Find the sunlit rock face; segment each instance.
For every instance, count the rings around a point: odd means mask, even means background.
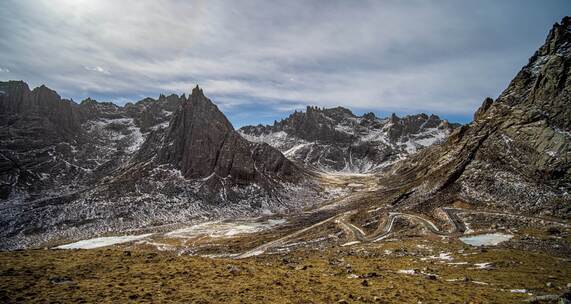
[[[421,209],[436,205],[446,204],[458,199],[502,209],[528,213],[569,217],[571,210],[571,77],[571,18],[567,17],[554,25],[545,42],[515,77],[504,92],[494,101],[486,99],[476,113],[474,122],[453,132],[444,144],[427,149],[394,167],[385,180],[392,184],[405,184],[401,195],[395,200],[394,204],[408,204]]]

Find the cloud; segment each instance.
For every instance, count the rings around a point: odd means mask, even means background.
[[[0,72],[3,73],[8,73],[11,71],[9,69],[0,67]]]
[[[89,71],[93,71],[101,73],[108,75],[111,74],[109,71],[99,66],[84,66],[85,69]]]
[[[123,103],[129,99],[168,93],[186,93],[198,82],[206,93],[239,123],[260,116],[260,110],[267,116],[278,116],[301,105],[344,106],[354,109],[403,113],[424,112],[469,117],[485,96],[497,96],[546,36],[549,27],[571,8],[568,1],[477,1],[364,1],[357,3],[345,1],[228,1],[80,0],[8,0],[0,2],[0,27],[8,30],[0,31],[0,60],[11,72],[10,77],[26,80],[33,86],[45,83],[63,96],[80,99],[90,96]]]

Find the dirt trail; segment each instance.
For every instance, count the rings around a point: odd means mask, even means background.
[[[269,242],[236,256],[235,258],[240,259],[249,257],[261,254],[265,252],[266,250],[283,244],[290,239],[298,236],[314,228],[322,225],[335,219],[338,216],[334,216],[303,229],[297,231],[291,234],[289,234],[283,237]]]
[[[328,218],[324,220],[275,240],[269,242],[247,251],[235,257],[239,259],[259,255],[272,248],[281,246],[286,244],[286,242],[326,223],[333,221],[345,232],[349,239],[348,241],[373,242],[379,241],[387,237],[393,230],[394,222],[399,218],[408,218],[419,222],[426,226],[430,232],[440,235],[451,235],[457,233],[462,234],[465,229],[464,224],[449,217],[450,222],[454,224],[456,228],[453,232],[445,232],[440,230],[434,223],[429,220],[417,215],[397,212],[389,213],[388,220],[384,221],[384,228],[376,229],[382,233],[374,233],[370,235],[366,235],[364,231],[349,221],[349,217],[356,211],[349,211]]]

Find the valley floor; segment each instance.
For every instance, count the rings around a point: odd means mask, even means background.
[[[52,244],[66,249],[42,249],[6,252],[0,252],[0,303],[121,303],[125,302],[172,303],[484,303],[518,303],[524,301],[539,303],[559,303],[561,297],[571,297],[571,226],[569,222],[474,208],[462,202],[423,213],[395,209],[391,206],[379,204],[374,195],[378,189],[374,176],[323,175],[323,184],[334,191],[339,190],[338,197],[317,208],[303,211],[293,215],[273,215],[260,218],[209,222],[187,227],[183,226],[161,231],[140,231],[128,236],[108,236],[66,244]]]

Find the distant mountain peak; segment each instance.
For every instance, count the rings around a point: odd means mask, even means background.
[[[238,131],[246,138],[255,142],[265,142],[281,150],[287,156],[310,167],[317,167],[326,171],[335,171],[368,172],[376,170],[429,145],[442,141],[456,126],[442,120],[438,116],[425,114],[411,115],[400,118],[393,113],[390,119],[379,119],[372,113],[368,113],[362,116],[357,116],[344,107],[324,108],[308,106],[306,113],[296,111],[286,118],[269,126],[244,126]]]
[[[196,86],[187,101],[183,103],[173,115],[166,133],[157,152],[159,162],[172,164],[180,169],[183,175],[188,178],[204,178],[214,174],[222,178],[229,177],[235,182],[244,184],[265,178],[264,174],[288,175],[295,171],[294,166],[278,151],[270,147],[261,150],[257,148],[258,153],[253,153],[254,147],[237,133],[230,122],[212,101],[205,96],[200,88]],[[155,143],[146,146],[154,150]],[[273,164],[265,163],[268,159],[273,160]],[[268,170],[264,173],[258,170]],[[253,157],[257,155],[261,158]]]

